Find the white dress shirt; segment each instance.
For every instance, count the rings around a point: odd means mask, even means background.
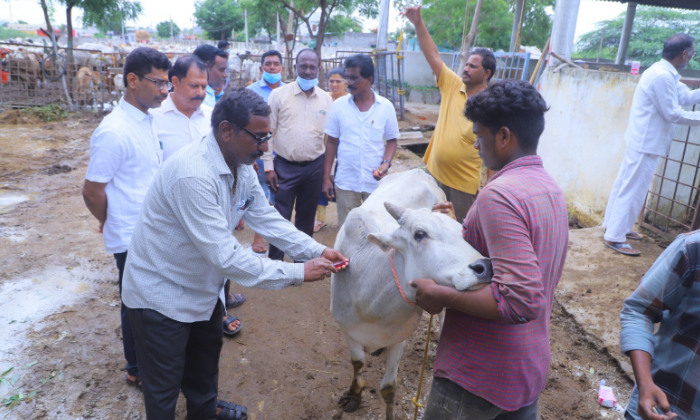
[[[342,190],[371,193],[376,189],[379,183],[373,176],[373,170],[380,166],[384,158],[385,146],[385,140],[396,140],[400,134],[394,106],[390,101],[374,93],[375,101],[367,112],[360,112],[353,100],[353,95],[348,95],[340,98],[333,102],[328,116],[325,130],[325,134],[339,139],[337,154],[337,171],[335,177],[335,185]]]
[[[242,165],[237,167],[238,181],[234,191],[234,178],[211,131],[206,137],[185,147],[166,162],[156,177],[143,205],[143,209],[135,229],[124,273],[122,300],[130,308],[144,308],[151,309],[180,322],[192,322],[209,320],[216,305],[216,299],[223,299],[223,279],[227,278],[243,286],[271,289],[302,285],[304,277],[304,264],[272,260],[255,255],[239,243],[232,233],[242,218],[256,232],[296,260],[305,260],[321,256],[325,247],[297,229],[269,205],[252,166]]]
[[[170,156],[184,146],[202,138],[211,130],[211,120],[212,108],[205,105],[199,106],[190,118],[178,110],[172,98],[172,92],[159,108],[152,110],[154,131],[163,147],[163,161],[167,160]]]
[[[122,98],[117,106],[103,120],[93,134],[90,141],[90,160],[85,179],[92,182],[107,184],[105,190],[107,197],[107,217],[103,229],[103,235],[106,251],[113,254],[127,251],[141,207],[147,192],[162,163],[162,150],[152,127],[152,115],[143,112],[127,102]]]
[[[667,60],[663,59],[647,69],[642,75],[634,95],[630,115],[629,123],[625,136],[627,147],[638,152],[663,156],[668,154],[676,124],[695,126],[700,125],[700,112],[685,111],[681,106],[688,106],[700,102],[700,89],[692,91],[684,84],[680,82],[680,74]]]

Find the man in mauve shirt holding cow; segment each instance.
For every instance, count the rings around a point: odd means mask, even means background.
[[[477,290],[462,292],[438,285],[431,279],[415,279],[411,285],[417,288],[417,304],[433,315],[447,308],[434,367],[434,379],[424,416],[425,420],[467,419],[472,420],[536,420],[538,415],[538,397],[545,387],[550,361],[549,326],[555,288],[560,280],[568,247],[568,220],[565,202],[561,189],[543,167],[543,161],[536,153],[539,138],[544,129],[544,113],[548,108],[540,94],[526,81],[505,80],[492,82],[487,89],[469,98],[464,115],[473,122],[473,130],[477,137],[475,147],[487,168],[497,172],[479,194],[463,225],[463,237],[481,254],[491,259],[494,273],[491,285]],[[444,210],[446,205],[438,205],[435,210]]]

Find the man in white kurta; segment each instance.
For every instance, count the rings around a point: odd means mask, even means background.
[[[677,124],[696,126],[700,125],[700,112],[689,112],[681,107],[700,103],[700,90],[691,91],[686,85],[680,82],[679,70],[685,68],[695,53],[694,39],[687,34],[676,34],[664,44],[663,59],[651,66],[641,77],[633,98],[628,127],[625,136],[627,145],[625,155],[609,198],[605,214],[604,226],[606,230],[604,237],[606,246],[622,254],[633,256],[640,255],[640,251],[633,249],[625,239],[640,240],[642,235],[631,231],[633,225],[642,208],[649,186],[660,157],[668,154],[670,147],[673,133]]]

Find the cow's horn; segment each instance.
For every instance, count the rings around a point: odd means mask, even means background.
[[[406,209],[404,208],[389,202],[385,202],[384,205],[389,214],[398,221],[400,220]]]

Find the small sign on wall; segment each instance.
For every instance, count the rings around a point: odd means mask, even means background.
[[[632,60],[630,73],[633,75],[639,75],[640,65],[641,63],[638,61],[633,61]]]

